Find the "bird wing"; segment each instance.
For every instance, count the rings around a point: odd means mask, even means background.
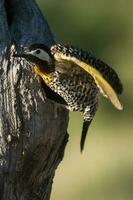
[[[51,50],[53,53],[54,57],[57,62],[67,61],[69,65],[70,61],[71,62],[77,65],[92,76],[94,79],[101,93],[107,98],[109,98],[112,103],[117,109],[122,110],[123,108],[123,107],[119,99],[117,94],[123,93],[122,92],[122,86],[118,77],[114,70],[110,67],[101,61],[100,60],[96,60],[93,56],[93,62],[92,64],[90,60],[86,63],[85,59],[83,59],[83,55],[81,55],[81,54],[85,53],[81,50],[79,52],[76,48],[76,53],[75,53],[73,48],[64,47],[63,51],[62,52],[58,45],[58,49],[56,45],[56,52],[54,46]],[[105,70],[106,71],[107,71],[105,75],[103,75]],[[79,55],[77,55],[77,51],[79,54]],[[89,54],[86,55],[89,56]],[[110,74],[110,75],[108,74],[109,72]],[[99,65],[99,70],[98,68]],[[114,80],[113,78],[114,76]]]

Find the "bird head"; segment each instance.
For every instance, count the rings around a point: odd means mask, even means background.
[[[25,49],[22,53],[19,54],[15,54],[12,56],[16,57],[20,57],[25,59],[34,67],[41,71],[46,73],[47,74],[52,73],[50,72],[54,72],[55,68],[54,63],[54,59],[52,54],[51,53],[50,49],[46,46],[42,44],[32,44],[30,47]]]

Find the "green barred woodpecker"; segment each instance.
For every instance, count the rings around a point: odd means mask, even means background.
[[[118,95],[122,93],[123,89],[121,82],[118,76],[114,70],[109,66],[102,61],[96,58],[92,55],[81,49],[71,46],[67,45],[55,44],[50,48],[49,48],[43,44],[32,44],[29,48],[25,49],[21,54],[15,54],[14,57],[21,57],[27,60],[34,69],[35,73],[36,73],[43,79],[44,83],[44,87],[47,97],[64,106],[71,111],[78,111],[83,112],[83,123],[82,134],[80,144],[81,151],[83,150],[86,137],[89,126],[96,112],[98,106],[99,96],[100,93],[111,101],[111,102],[117,109],[122,110],[123,108],[119,100]]]

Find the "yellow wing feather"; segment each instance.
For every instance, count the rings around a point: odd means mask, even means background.
[[[67,56],[63,54],[59,53],[55,53],[54,56],[56,60],[60,62],[60,61],[65,60],[69,61],[70,63],[70,61],[78,65],[79,66],[93,77],[97,85],[97,86],[102,94],[106,97],[109,98],[112,103],[117,109],[122,110],[123,108],[123,107],[119,100],[118,96],[115,91],[109,83],[105,80],[100,72],[96,69],[90,65],[74,57]]]

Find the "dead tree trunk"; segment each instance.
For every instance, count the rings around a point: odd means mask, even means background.
[[[0,200],[46,200],[50,199],[51,188],[55,170],[62,159],[68,136],[66,132],[68,121],[68,112],[54,103],[45,98],[44,92],[40,85],[40,80],[32,71],[31,67],[23,60],[19,59],[15,59],[11,56],[14,50],[13,43],[16,49],[19,53],[23,47],[26,47],[35,42],[42,43],[51,46],[54,42],[53,36],[49,28],[47,23],[43,18],[34,0],[1,0],[0,3]]]

